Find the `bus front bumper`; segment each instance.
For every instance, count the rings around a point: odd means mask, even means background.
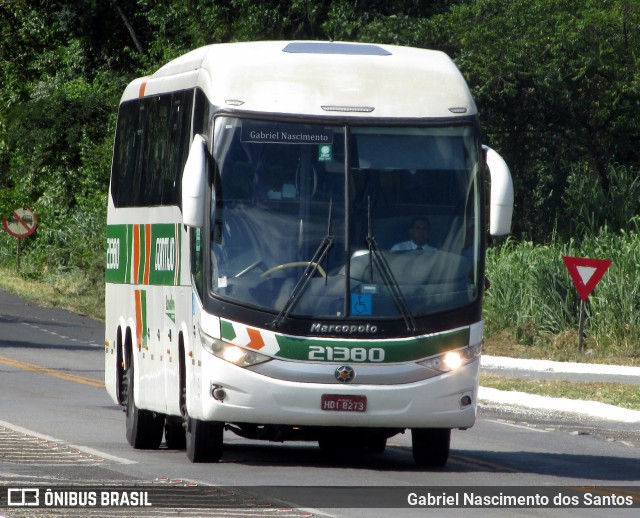
[[[411,382],[387,384],[357,383],[357,377],[352,383],[339,383],[335,381],[325,383],[293,381],[273,378],[249,370],[231,366],[212,356],[207,356],[202,366],[199,395],[201,404],[190,405],[190,415],[208,421],[280,425],[416,428],[469,428],[475,423],[478,388],[479,358],[453,371]],[[326,366],[334,371],[339,365]],[[353,366],[356,371],[363,367]]]

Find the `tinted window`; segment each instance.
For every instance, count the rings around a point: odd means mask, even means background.
[[[191,137],[191,127],[193,96],[192,89],[179,92],[169,93],[126,102],[121,105],[119,113],[115,141],[112,177],[112,196],[115,207],[167,205],[179,205],[181,176],[188,153],[188,149]]]

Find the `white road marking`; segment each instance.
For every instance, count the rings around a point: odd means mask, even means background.
[[[0,420],[0,426],[29,436],[56,443],[61,443],[71,448],[74,448],[84,453],[121,464],[137,464],[137,461],[115,456],[102,451],[85,446],[71,444],[63,440],[25,428],[15,424]]]
[[[81,343],[81,341],[77,339],[69,337],[47,329],[45,327],[39,326],[35,324],[24,322],[20,322],[24,325],[56,337],[65,340],[69,340],[77,343]],[[94,342],[89,342],[84,344],[92,347],[103,347],[102,345]]]
[[[547,433],[551,430],[543,429],[539,429],[531,427],[524,425],[519,425],[514,423],[510,423],[505,421],[497,420],[493,420],[494,423],[498,423],[499,424],[529,431],[544,433]]]

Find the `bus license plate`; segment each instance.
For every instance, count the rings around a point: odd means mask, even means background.
[[[345,395],[323,394],[321,398],[321,409],[328,411],[366,412],[367,400],[366,396],[350,395]]]

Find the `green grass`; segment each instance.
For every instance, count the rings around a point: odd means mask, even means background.
[[[0,289],[13,293],[33,303],[49,307],[59,307],[65,309],[100,320],[104,320],[104,282],[92,281],[80,271],[74,271],[63,273],[48,273],[37,280],[18,273],[15,268],[0,265]]]
[[[620,354],[607,350],[585,348],[582,352],[578,350],[578,328],[566,330],[558,335],[551,335],[538,339],[535,344],[521,343],[514,337],[515,333],[512,329],[493,334],[485,338],[485,343],[482,354],[527,359],[540,359],[567,362],[589,363],[619,365],[640,366],[640,357],[626,354]]]

